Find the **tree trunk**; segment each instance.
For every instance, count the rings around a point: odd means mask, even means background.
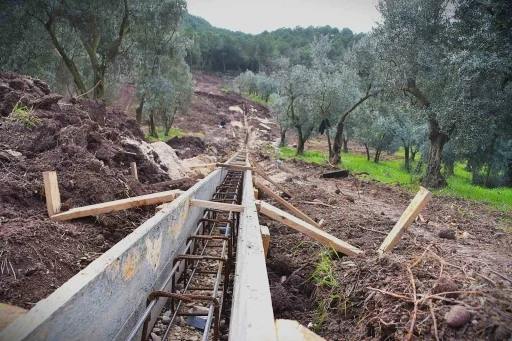
[[[364,144],[366,151],[367,161],[370,161],[370,155],[369,148],[367,144],[368,143],[364,143]]]
[[[379,163],[380,159],[380,157],[382,150],[383,149],[380,148],[376,149],[376,151],[374,159],[374,163]]]
[[[449,177],[454,175],[454,162],[445,162],[444,165],[445,175]]]
[[[408,144],[404,144],[405,158],[404,156],[405,165],[405,169],[409,174],[410,172],[410,147]]]
[[[348,139],[344,138],[343,139],[343,151],[344,153],[348,153]]]
[[[153,137],[158,138],[158,136],[154,120],[154,114],[151,112],[149,115],[150,124],[149,125],[149,135]]]
[[[303,129],[299,126],[297,127],[298,139],[296,155],[301,155],[304,153],[304,149],[305,141],[303,137],[302,130]]]
[[[106,67],[102,65],[98,68],[94,70],[94,85],[93,98],[96,99],[102,99],[104,96],[104,82]]]
[[[510,160],[508,164],[508,186],[511,187],[512,187],[512,160]]]
[[[447,186],[446,180],[441,173],[441,156],[444,145],[449,141],[449,136],[441,131],[438,122],[434,119],[430,119],[429,124],[429,140],[430,144],[429,148],[428,161],[425,175],[421,179],[420,181],[424,186],[432,188],[439,188]]]
[[[330,163],[334,165],[336,165],[340,162],[341,158],[340,155],[342,147],[342,138],[343,134],[344,124],[343,120],[338,123],[335,135],[332,149],[332,153],[330,155]]]
[[[411,160],[411,161],[415,161],[416,153],[417,155],[418,150],[413,149],[415,148],[410,148]]]
[[[329,128],[326,127],[326,134],[327,138],[328,146],[329,155],[332,155],[333,153],[332,148],[332,144],[330,134]]]
[[[283,129],[285,130],[281,130],[280,135],[280,142],[279,147],[285,147],[286,145],[286,135],[287,129]]]
[[[174,120],[176,116],[177,108],[174,111],[172,118],[167,115],[164,116],[164,127],[165,131],[164,132],[164,136],[169,136],[169,131],[171,130]]]
[[[141,101],[136,109],[136,120],[139,126],[141,125],[142,120],[143,108],[145,101],[145,95],[143,95]]]

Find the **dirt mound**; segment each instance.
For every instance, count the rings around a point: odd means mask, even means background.
[[[207,148],[206,144],[200,137],[192,136],[185,136],[177,137],[177,136],[167,141],[167,144],[173,148],[180,159],[185,159],[192,158],[200,154],[204,153]]]
[[[125,141],[141,141],[143,135],[135,121],[118,110],[107,107],[103,102],[75,98],[73,103],[57,103],[60,95],[52,94],[49,87],[42,81],[12,73],[0,73],[0,111],[4,117],[0,117],[0,262],[2,269],[0,280],[0,301],[28,308],[51,292],[133,230],[154,213],[154,208],[149,207],[59,223],[51,222],[48,218],[43,190],[42,172],[53,170],[57,171],[63,211],[73,207],[87,205],[145,194],[152,192],[150,185],[169,179],[166,168],[155,151],[144,152],[140,147]],[[129,162],[137,162],[139,182],[135,181],[129,174]]]

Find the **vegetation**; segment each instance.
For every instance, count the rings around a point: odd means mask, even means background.
[[[151,134],[146,134],[146,139],[147,139],[152,142],[159,141],[161,141],[166,142],[175,137],[186,136],[196,136],[200,137],[205,136],[201,133],[192,133],[184,132],[179,129],[175,128],[171,128],[167,131],[168,135],[165,135],[166,129],[167,128],[157,126],[155,130],[157,136],[149,135]]]
[[[397,154],[389,160],[387,160],[376,163],[367,160],[366,156],[354,153],[348,153],[344,155],[341,167],[355,173],[368,173],[367,177],[383,183],[397,185],[408,188],[415,191],[419,189],[419,174],[409,173],[405,170],[404,166]],[[447,178],[449,187],[434,191],[435,195],[442,195],[465,198],[471,200],[490,203],[494,207],[504,211],[508,211],[512,205],[512,188],[494,188],[492,189],[472,184],[471,177],[471,173],[467,171],[465,165],[461,163],[457,163],[454,168],[454,175]],[[307,150],[301,155],[296,155],[292,148],[280,148],[281,159],[297,159],[312,163],[320,164],[327,164],[328,160],[328,154],[319,152],[314,150]]]

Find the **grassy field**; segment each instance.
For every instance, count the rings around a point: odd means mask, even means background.
[[[340,167],[355,173],[367,172],[369,178],[385,183],[409,188],[416,191],[419,187],[419,181],[420,174],[407,173],[403,166],[403,159],[398,159],[390,161],[382,161],[376,164],[371,161],[367,161],[366,156],[352,153],[343,153]],[[465,171],[463,164],[457,164],[455,168],[455,175],[447,179],[449,186],[443,189],[434,191],[434,194],[461,197],[471,200],[490,203],[494,207],[503,211],[510,211],[512,204],[512,188],[502,188],[490,189],[476,186],[471,183],[471,174]],[[328,158],[327,154],[312,150],[306,150],[303,156],[295,156],[295,149],[289,148],[281,148],[281,159],[288,159],[296,158],[308,162],[312,162],[322,164],[327,163]]]
[[[242,93],[242,97],[243,97],[252,101],[255,102],[265,105],[267,105],[267,102],[263,99],[256,95],[252,95],[248,93],[244,92]]]
[[[157,130],[158,138],[153,137],[147,134],[147,131],[145,131],[146,135],[145,136],[147,140],[151,142],[160,141],[166,142],[174,137],[179,136],[196,136],[200,137],[205,136],[201,133],[190,133],[184,132],[178,129],[172,128],[169,132],[169,136],[164,136],[164,131],[162,127],[157,127]]]

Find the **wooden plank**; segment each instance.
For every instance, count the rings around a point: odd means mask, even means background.
[[[269,285],[259,222],[253,194],[252,177],[252,171],[246,171],[244,179],[244,185],[242,197],[242,203],[246,208],[244,212],[240,214],[240,229],[237,239],[236,265],[233,288],[233,298],[231,308],[231,314],[229,330],[229,341],[276,341],[274,316]]]
[[[55,171],[49,171],[43,173],[44,187],[45,194],[48,214],[50,217],[60,212],[61,206],[60,192],[59,191],[58,184],[57,175]]]
[[[263,244],[265,258],[266,260],[268,252],[270,240],[270,234],[268,226],[260,225],[260,230]]]
[[[255,172],[273,185],[284,193],[291,198],[292,198],[292,196],[290,192],[289,192],[283,187],[278,184],[265,174],[265,172],[255,168]]]
[[[112,212],[132,208],[173,201],[182,191],[178,190],[168,191],[140,196],[124,199],[103,203],[87,206],[75,208],[65,212],[51,216],[51,220],[56,221],[62,221]]]
[[[320,227],[320,225],[307,215],[303,212],[282,198],[260,182],[256,181],[256,187],[279,203],[286,207],[291,213],[303,220],[316,227]]]
[[[433,194],[426,189],[420,186],[420,189],[400,218],[392,230],[387,236],[382,244],[379,248],[379,252],[390,252],[399,241],[404,233],[410,226],[428,202]]]
[[[217,163],[205,163],[207,164],[202,164],[189,166],[186,168],[191,169],[198,169],[202,168],[217,167]]]
[[[130,163],[130,172],[133,177],[138,181],[139,180],[138,177],[137,166],[135,162],[131,162],[133,163]]]
[[[241,171],[254,170],[252,169],[254,168],[241,165],[230,164],[222,163],[217,163],[216,166],[219,167],[223,167],[229,169]]]
[[[290,214],[275,207],[263,201],[259,201],[259,212],[296,230],[307,235],[323,244],[331,247],[340,252],[350,256],[353,256],[362,252],[361,250],[321,230],[310,224],[295,217]]]
[[[197,207],[220,210],[230,212],[243,212],[244,210],[244,206],[242,205],[230,204],[218,202],[203,200],[192,199],[190,203],[190,206]]]
[[[254,189],[254,198],[257,200],[259,196],[259,190],[258,189]]]
[[[276,328],[277,340],[280,341],[326,341],[326,340],[300,324],[296,321],[279,319],[275,322]]]

